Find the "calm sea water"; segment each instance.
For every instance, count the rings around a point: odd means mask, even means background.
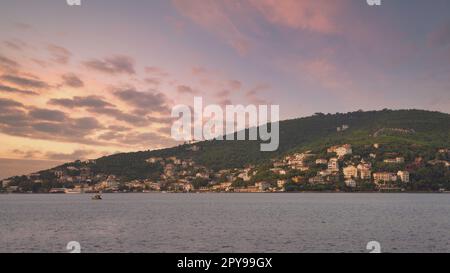
[[[332,194],[299,193],[263,194],[153,194],[104,194],[104,200],[94,201],[87,195],[0,195],[0,252],[64,252],[68,241],[79,241],[83,252],[368,252],[365,245],[372,240],[379,241],[383,252],[450,252],[450,194]]]

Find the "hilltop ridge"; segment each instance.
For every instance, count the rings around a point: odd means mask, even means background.
[[[57,180],[58,175],[71,176],[75,180],[89,177],[90,181],[104,181],[111,176],[122,183],[137,180],[172,182],[178,180],[191,183],[201,178],[209,181],[198,184],[205,186],[227,180],[234,182],[233,176],[218,179],[217,174],[232,173],[234,169],[245,169],[253,173],[259,168],[262,172],[274,167],[274,162],[284,162],[288,156],[303,154],[307,151],[317,159],[328,160],[334,155],[326,152],[329,147],[347,144],[351,145],[354,156],[367,161],[371,160],[377,171],[392,171],[389,166],[379,166],[378,161],[394,156],[402,157],[406,160],[401,167],[406,168],[420,158],[424,163],[436,161],[445,163],[449,159],[447,150],[450,146],[450,114],[420,110],[386,110],[379,111],[361,111],[346,113],[328,114],[318,113],[309,117],[280,121],[280,146],[276,152],[260,152],[260,141],[226,141],[212,140],[180,145],[175,147],[157,150],[115,154],[84,162],[79,161],[68,163],[52,169],[39,172],[41,182],[47,181],[53,186],[64,186],[71,183]],[[311,165],[301,173],[273,176],[269,175],[252,178],[253,183],[264,180],[290,179],[295,176],[303,176],[306,182],[322,170]],[[358,164],[353,158],[343,158],[341,165]],[[11,179],[15,181],[27,181],[24,177]],[[82,169],[88,169],[88,176],[82,174]],[[373,153],[378,154],[378,159],[370,158]],[[186,168],[177,168],[184,163]],[[173,166],[171,170],[167,171],[167,166]],[[374,150],[374,143],[380,147]],[[343,181],[342,177],[336,180]]]

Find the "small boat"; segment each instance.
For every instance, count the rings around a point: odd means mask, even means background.
[[[49,193],[52,194],[64,194],[66,193],[66,189],[64,188],[54,188],[50,189]]]
[[[102,195],[101,194],[97,194],[93,196],[92,199],[93,200],[102,200]]]

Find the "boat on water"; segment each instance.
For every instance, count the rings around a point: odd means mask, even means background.
[[[102,195],[100,194],[94,194],[96,195],[92,196],[92,200],[102,200]]]
[[[50,189],[49,193],[52,194],[63,194],[67,191],[66,190],[65,188],[54,188]]]

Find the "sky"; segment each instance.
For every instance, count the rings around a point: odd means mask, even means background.
[[[170,136],[172,106],[179,104],[192,105],[194,96],[202,96],[205,104],[280,104],[280,119],[287,119],[307,116],[318,112],[331,113],[361,110],[400,109],[423,109],[450,113],[450,0],[382,0],[382,6],[369,6],[365,0],[151,0],[82,0],[81,6],[68,6],[65,0],[0,0],[0,158],[7,159],[8,164],[0,164],[0,178],[10,174],[31,171],[44,162],[50,165],[72,160],[93,158],[114,153],[162,148],[177,144]]]

